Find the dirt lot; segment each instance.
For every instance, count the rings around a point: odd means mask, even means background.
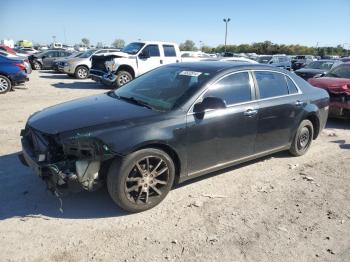
[[[216,173],[180,186],[170,192],[165,201],[152,210],[138,214],[126,214],[115,206],[104,188],[98,192],[71,194],[63,198],[63,214],[59,209],[60,205],[58,199],[46,191],[44,183],[28,168],[22,166],[16,157],[20,147],[19,133],[31,113],[51,105],[76,98],[107,91],[90,80],[75,80],[63,75],[44,71],[32,73],[26,88],[0,96],[0,247],[1,261],[188,261],[350,261],[350,122],[342,120],[328,121],[327,128],[313,144],[307,155],[297,158],[290,157],[287,153],[281,153]]]

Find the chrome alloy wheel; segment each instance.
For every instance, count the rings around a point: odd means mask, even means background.
[[[7,92],[9,88],[9,84],[7,80],[4,78],[0,76],[0,93],[2,93]]]
[[[147,204],[152,201],[153,198],[159,197],[163,194],[163,190],[169,182],[169,169],[165,161],[161,157],[155,156],[147,156],[136,162],[134,166],[126,179],[125,188],[126,193],[129,200],[137,204]]]

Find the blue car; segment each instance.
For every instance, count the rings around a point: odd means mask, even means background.
[[[13,89],[14,86],[23,83],[28,80],[27,74],[26,74],[25,70],[26,68],[22,60],[11,58],[10,58],[0,55],[0,94],[2,94],[7,92]]]

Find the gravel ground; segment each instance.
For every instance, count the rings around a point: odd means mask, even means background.
[[[63,198],[62,213],[59,200],[46,190],[44,183],[34,175],[30,169],[22,166],[17,158],[17,153],[21,150],[19,133],[31,113],[54,104],[93,94],[105,92],[103,87],[89,80],[77,80],[47,71],[34,71],[25,87],[0,96],[0,247],[1,261],[199,261],[350,261],[350,122],[343,120],[329,120],[326,128],[305,156],[294,158],[284,152],[208,175],[175,188],[159,206],[146,212],[129,215],[117,208],[109,197],[105,188],[93,193],[82,192],[68,195]]]

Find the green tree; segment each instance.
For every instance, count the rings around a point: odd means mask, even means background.
[[[183,44],[182,42],[179,47],[181,51],[196,51],[198,50],[196,46],[195,45],[194,41],[190,40],[186,40]]]
[[[115,39],[112,44],[113,47],[120,49],[124,47],[125,45],[125,41],[122,39]]]
[[[82,38],[81,42],[88,47],[90,46],[90,40],[87,38]]]

